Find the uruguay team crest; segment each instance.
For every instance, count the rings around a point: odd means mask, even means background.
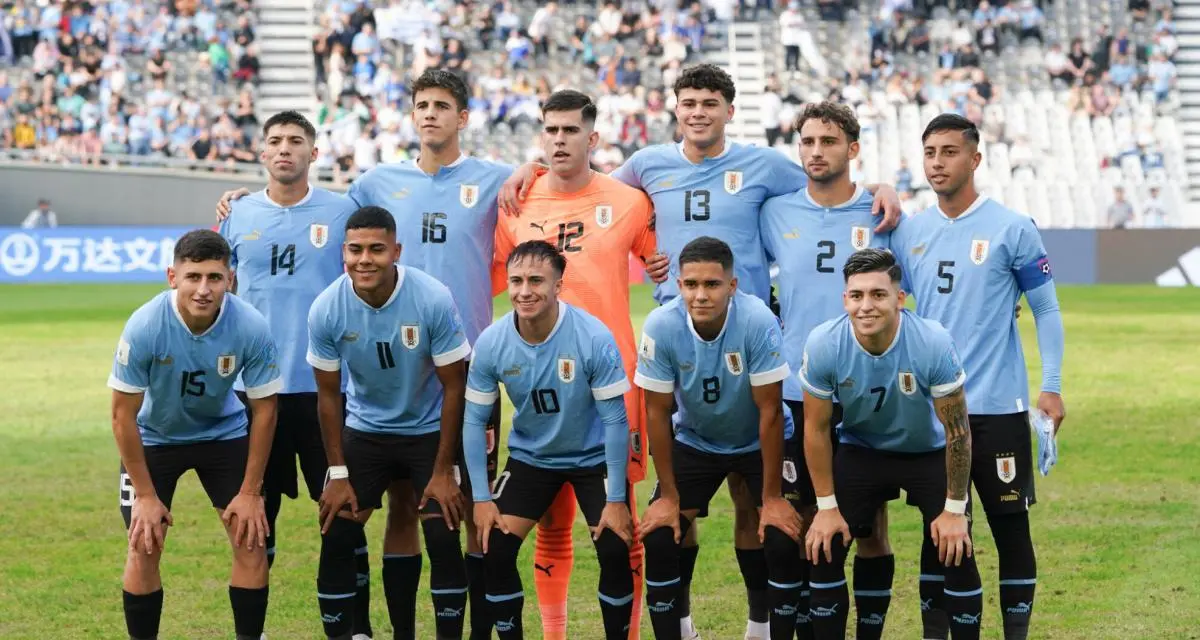
[[[595,208],[595,219],[598,226],[602,228],[608,228],[611,224],[613,220],[613,207],[610,205],[600,205]]]
[[[1011,483],[1016,477],[1015,458],[1012,456],[1000,457],[996,459],[997,475],[1000,480],[1005,483]]]
[[[320,224],[312,224],[310,227],[310,243],[317,248],[322,248],[327,244],[329,231],[328,229],[328,225]]]
[[[977,265],[981,265],[985,262],[988,255],[990,241],[986,240],[973,240],[971,248],[970,258],[973,263]]]
[[[479,185],[462,184],[460,187],[460,204],[466,208],[471,208],[479,201]]]
[[[901,392],[906,395],[911,395],[916,392],[917,388],[916,378],[912,372],[904,371],[898,375],[898,382]]]
[[[564,357],[559,357],[557,367],[557,373],[560,380],[564,383],[571,383],[575,379],[576,373],[576,364],[574,358]]]
[[[725,363],[729,372],[734,375],[742,375],[744,367],[742,357],[740,352],[729,352],[725,354]]]
[[[726,192],[732,195],[737,193],[742,189],[743,183],[743,171],[726,171],[724,175],[724,187]]]
[[[783,460],[782,472],[783,478],[786,482],[793,483],[797,481],[798,476],[795,464],[792,460]]]
[[[420,332],[419,325],[402,325],[401,330],[401,342],[406,348],[411,350],[416,348],[420,342]]]
[[[218,357],[217,362],[217,373],[222,377],[227,377],[233,374],[236,369],[236,356],[233,354],[223,354]]]
[[[871,232],[869,228],[856,226],[851,229],[851,242],[852,246],[856,251],[865,249],[869,246],[871,238]]]

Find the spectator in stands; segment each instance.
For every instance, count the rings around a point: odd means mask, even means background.
[[[918,54],[923,53],[930,53],[931,35],[929,27],[924,18],[918,18],[917,22],[908,33],[903,47],[910,53]]]
[[[1018,12],[1018,17],[1020,29],[1019,36],[1022,40],[1029,38],[1035,38],[1039,43],[1043,42],[1042,26],[1044,26],[1045,18],[1041,9],[1036,6],[1032,0],[1022,0],[1021,6]]]
[[[1111,85],[1103,82],[1099,82],[1092,85],[1088,90],[1088,98],[1086,106],[1086,110],[1089,116],[1094,117],[1101,116],[1106,117],[1111,115],[1115,110],[1118,104],[1119,96],[1115,94],[1114,90]]]
[[[1051,80],[1056,80],[1070,86],[1074,83],[1075,75],[1069,65],[1069,59],[1063,52],[1060,44],[1054,42],[1049,48],[1045,55],[1044,64],[1046,70]]]
[[[899,162],[899,167],[896,173],[894,182],[896,191],[901,194],[913,192],[913,176],[911,171],[908,166],[906,158],[902,155]]]
[[[260,68],[260,63],[258,55],[258,44],[249,44],[238,59],[237,68],[233,77],[241,82],[254,84],[257,85]]]
[[[1147,75],[1152,86],[1157,103],[1161,104],[1167,100],[1170,92],[1176,84],[1176,66],[1161,53],[1155,53],[1151,58],[1147,71]]]
[[[1116,87],[1123,90],[1134,88],[1138,83],[1138,73],[1137,69],[1127,55],[1118,53],[1114,58],[1111,66],[1108,72],[1109,81]]]
[[[764,93],[760,101],[760,112],[766,140],[768,147],[774,147],[780,140],[782,136],[782,123],[780,115],[783,108],[782,96],[780,95],[781,87],[778,77],[773,74],[768,78]]]
[[[21,224],[22,229],[53,228],[58,226],[57,214],[50,208],[51,204],[48,199],[42,198],[38,200],[37,207],[31,211]]]
[[[1128,0],[1127,6],[1132,18],[1138,22],[1145,22],[1151,7],[1149,0]]]
[[[1082,38],[1077,37],[1071,41],[1070,50],[1067,56],[1066,70],[1070,72],[1076,80],[1081,81],[1084,79],[1085,75],[1094,70],[1095,66],[1088,52],[1085,50]]]
[[[1160,228],[1166,226],[1169,216],[1167,208],[1160,195],[1161,189],[1157,184],[1152,184],[1149,189],[1149,194],[1143,205],[1142,226],[1149,228]]]
[[[529,37],[533,44],[536,53],[540,55],[549,55],[555,43],[551,42],[551,35],[557,27],[557,2],[549,2],[536,10],[531,19],[527,29]]]
[[[799,62],[804,39],[807,38],[811,42],[812,37],[807,28],[804,17],[800,9],[800,0],[791,0],[786,10],[782,12],[779,19],[780,31],[780,40],[785,50],[785,71],[799,71]]]
[[[1131,205],[1125,198],[1125,192],[1124,188],[1120,186],[1115,186],[1113,192],[1114,200],[1109,206],[1106,214],[1109,225],[1115,229],[1123,229],[1131,225],[1134,217],[1134,211]]]

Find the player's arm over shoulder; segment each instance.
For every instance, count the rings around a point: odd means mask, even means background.
[[[620,165],[608,175],[626,185],[640,190],[646,188],[646,184],[643,180],[643,174],[648,160],[651,155],[659,152],[658,145],[652,145],[637,150]]]

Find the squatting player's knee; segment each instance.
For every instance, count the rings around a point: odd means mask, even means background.
[[[127,555],[127,573],[142,578],[148,578],[158,574],[162,553],[161,549],[155,550],[152,554],[147,554],[142,551],[130,549]]]
[[[233,548],[233,562],[234,570],[243,576],[258,576],[265,577],[268,572],[268,561],[264,548],[255,546],[249,549],[238,547]]]

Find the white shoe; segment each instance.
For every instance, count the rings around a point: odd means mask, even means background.
[[[681,640],[702,640],[698,632],[695,628],[690,616],[681,619]]]
[[[365,634],[356,634],[352,636],[352,640],[372,640],[372,638]]]
[[[744,640],[770,640],[769,623],[748,621],[746,630]]]

